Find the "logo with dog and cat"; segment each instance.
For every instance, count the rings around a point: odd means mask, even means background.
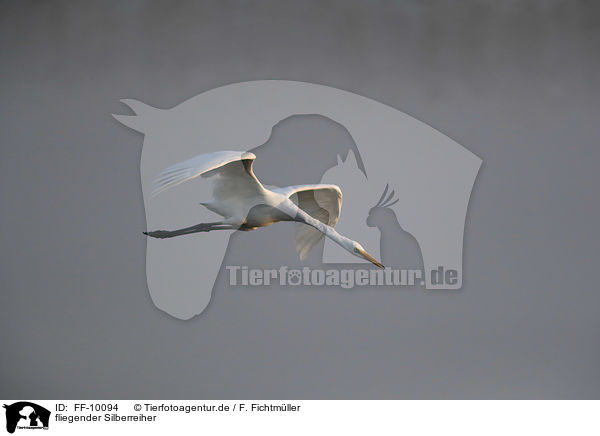
[[[51,412],[47,409],[33,402],[21,401],[8,405],[4,404],[6,420],[6,429],[8,433],[14,433],[16,429],[23,430],[31,430],[48,429]]]
[[[342,272],[352,270],[352,283],[367,286],[400,282],[404,271],[419,271],[414,284],[425,289],[461,289],[463,282],[463,238],[470,195],[483,160],[444,134],[398,110],[358,94],[318,84],[281,80],[261,80],[232,84],[206,91],[170,109],[159,109],[131,98],[122,100],[135,114],[114,116],[119,122],[144,135],[140,169],[146,217],[145,237],[147,282],[154,305],[177,318],[188,319],[202,312],[208,304],[220,272],[227,269],[256,276],[266,274],[281,281],[280,267],[286,266],[285,281],[293,286],[306,283],[305,278],[314,276],[324,286],[341,286]],[[256,231],[279,221],[283,224]],[[312,272],[298,275],[309,265]]]

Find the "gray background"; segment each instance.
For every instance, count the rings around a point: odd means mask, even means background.
[[[0,164],[1,228],[0,397],[9,398],[391,399],[444,398],[597,398],[600,387],[598,237],[598,147],[599,7],[595,1],[417,1],[388,2],[243,2],[0,2],[0,134],[2,149]],[[484,159],[470,204],[465,235],[464,288],[459,291],[369,289],[227,288],[224,269],[207,310],[189,322],[179,321],[154,308],[145,284],[145,220],[138,173],[142,136],[118,124],[109,114],[126,112],[118,100],[129,96],[159,107],[170,107],[200,92],[223,84],[254,79],[287,79],[320,83],[364,95],[398,108],[446,134]],[[260,250],[268,253],[270,240],[287,237],[293,254],[291,231],[282,226],[232,237],[241,257],[254,253],[246,237],[264,244]],[[268,183],[285,184],[274,175]]]

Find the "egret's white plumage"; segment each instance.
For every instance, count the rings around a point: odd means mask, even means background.
[[[312,185],[298,185],[275,189],[273,190],[287,197],[301,209],[317,220],[333,228],[337,223],[340,215],[342,199],[342,193],[339,187],[335,185],[321,184],[314,184]],[[295,236],[297,251],[301,259],[304,260],[312,248],[322,239],[324,234],[321,230],[309,225],[298,225]]]
[[[158,238],[166,238],[193,233],[217,230],[252,230],[259,227],[264,227],[279,221],[295,221],[301,223],[296,232],[296,246],[300,258],[304,259],[310,251],[325,235],[348,251],[377,265],[383,267],[379,262],[366,252],[360,244],[337,233],[334,228],[340,216],[342,193],[338,186],[326,184],[299,185],[269,189],[265,188],[253,173],[252,164],[256,157],[252,152],[221,151],[212,153],[202,154],[170,166],[161,172],[152,184],[152,196],[200,176],[213,183],[212,200],[200,203],[210,210],[222,216],[223,222],[205,223],[178,230],[170,231],[159,230],[145,233],[150,236]]]

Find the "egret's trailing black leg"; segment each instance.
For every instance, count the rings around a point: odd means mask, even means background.
[[[200,232],[206,232],[216,230],[227,230],[236,229],[236,227],[218,222],[212,223],[203,223],[188,227],[176,230],[171,231],[165,230],[161,230],[146,232],[142,232],[146,235],[151,237],[163,239],[177,236],[190,234]]]

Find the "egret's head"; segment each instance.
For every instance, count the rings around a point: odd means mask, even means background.
[[[352,241],[352,243],[351,252],[356,256],[364,259],[372,263],[381,268],[385,268],[383,265],[372,256],[358,243],[354,241]]]

